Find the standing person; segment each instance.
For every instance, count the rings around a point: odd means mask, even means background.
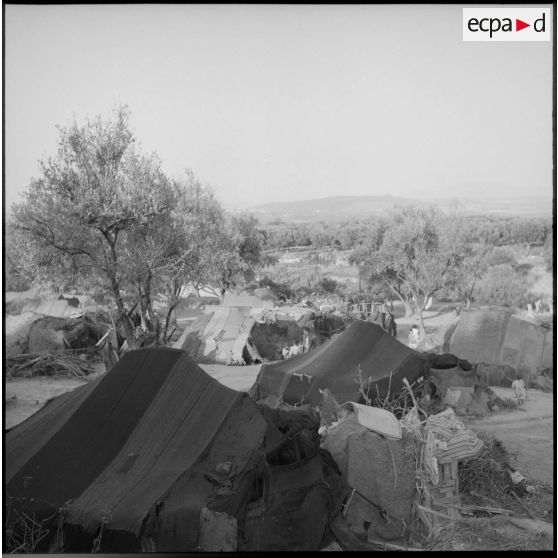
[[[415,349],[417,348],[419,339],[419,329],[417,325],[413,324],[409,332],[409,347]]]
[[[313,348],[317,347],[318,343],[317,335],[315,331],[311,331],[309,327],[304,327],[303,330],[302,345],[303,343],[303,353],[307,353]]]

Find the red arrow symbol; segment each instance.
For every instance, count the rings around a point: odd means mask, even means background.
[[[525,22],[521,20],[516,18],[516,31],[519,31],[526,28],[530,26],[530,24],[526,23]]]

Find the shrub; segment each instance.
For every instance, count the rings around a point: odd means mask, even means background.
[[[476,302],[482,304],[494,305],[511,307],[512,306],[523,306],[526,299],[527,292],[527,288],[524,281],[515,271],[511,265],[507,264],[503,264],[491,267],[476,286],[474,297]]]
[[[317,285],[318,291],[321,293],[334,293],[338,287],[338,281],[334,279],[327,277],[322,277],[319,281]]]
[[[488,257],[488,264],[491,266],[495,266],[507,264],[513,267],[517,266],[517,261],[513,253],[509,248],[505,247],[495,247],[492,252]]]
[[[295,293],[290,286],[285,283],[275,281],[267,276],[264,276],[259,282],[260,287],[268,288],[278,300],[287,300],[295,298]]]
[[[544,244],[544,259],[546,266],[547,271],[553,271],[553,259],[554,255],[553,246],[553,235],[549,233]]]

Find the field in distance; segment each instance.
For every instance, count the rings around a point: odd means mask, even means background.
[[[249,209],[259,220],[262,224],[279,219],[286,222],[310,222],[337,219],[344,219],[348,217],[363,217],[381,214],[397,206],[408,205],[434,205],[443,210],[457,208],[459,213],[467,215],[490,215],[499,216],[552,217],[552,198],[490,198],[485,199],[471,198],[439,198],[419,199],[390,196],[372,196],[339,196],[284,202],[272,202],[255,206]]]

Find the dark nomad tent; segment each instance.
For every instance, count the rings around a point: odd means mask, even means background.
[[[379,325],[358,320],[338,336],[307,353],[288,360],[263,365],[251,393],[257,399],[262,399],[270,395],[292,405],[300,403],[319,403],[323,399],[319,389],[328,388],[338,402],[360,401],[357,371],[360,367],[362,382],[367,386],[369,378],[371,390],[369,394],[372,399],[397,393],[402,389],[404,377],[411,383],[421,376],[428,377],[432,356],[417,352],[407,347],[388,334]]]
[[[75,552],[112,552],[222,550],[247,550],[274,549],[317,550],[332,510],[330,486],[323,479],[336,477],[321,455],[316,426],[297,428],[281,417],[274,424],[272,411],[264,412],[247,394],[229,389],[207,375],[181,349],[151,348],[128,352],[106,375],[48,402],[39,412],[6,433],[5,453],[5,512],[10,518],[30,518],[50,531],[36,551]],[[284,502],[273,502],[268,486],[281,486]],[[280,512],[288,499],[290,516]],[[302,511],[306,518],[306,530],[300,529]],[[23,526],[13,519],[12,532]],[[294,452],[287,449],[298,439]],[[273,545],[268,545],[272,527]]]

